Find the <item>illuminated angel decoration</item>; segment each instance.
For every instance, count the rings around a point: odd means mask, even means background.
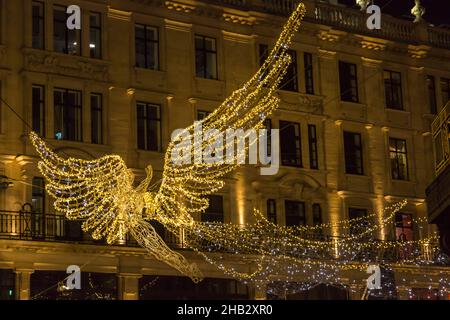
[[[157,220],[173,232],[180,228],[191,228],[194,224],[194,216],[205,211],[209,204],[205,196],[215,193],[224,186],[224,176],[237,168],[239,164],[219,164],[211,165],[196,163],[178,166],[172,154],[177,141],[170,142],[166,155],[162,180],[159,190],[149,190],[153,172],[151,165],[147,169],[147,177],[135,189],[134,184],[135,176],[119,155],[109,155],[93,161],[88,161],[72,158],[64,159],[54,153],[37,134],[31,132],[30,138],[41,158],[38,167],[47,181],[46,190],[55,199],[54,206],[56,210],[64,213],[68,219],[83,219],[83,231],[90,231],[95,239],[106,237],[108,243],[112,244],[125,238],[126,234],[130,233],[140,245],[144,247],[158,259],[165,262],[196,281],[201,280],[202,276],[196,265],[190,263],[181,255],[171,250],[156,232],[150,221]],[[284,76],[291,59],[287,52],[304,16],[305,8],[300,3],[287,22],[274,48],[261,68],[252,78],[230,96],[213,113],[203,120],[203,133],[213,128],[223,132],[228,129],[259,129],[265,120],[278,106],[279,100],[276,96],[277,87]],[[193,150],[199,150],[203,153],[212,141],[203,141],[193,145]],[[187,130],[195,142],[194,126],[190,126]]]

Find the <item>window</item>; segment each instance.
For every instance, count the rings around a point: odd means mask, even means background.
[[[285,75],[280,85],[280,90],[283,90],[297,92],[298,90],[298,83],[297,62],[297,55],[296,51],[292,50],[288,50],[288,54],[290,55],[291,59],[291,63],[288,67]]]
[[[14,271],[9,269],[0,269],[0,301],[3,300],[14,300],[15,298],[15,283],[16,275]]]
[[[136,62],[136,67],[157,70],[159,69],[159,33],[158,28],[146,25],[140,24],[135,24],[135,40]]]
[[[403,109],[402,86],[401,77],[401,73],[387,70],[384,70],[384,76],[385,90],[386,104],[387,108],[402,110]]]
[[[308,125],[308,130],[309,146],[310,166],[311,169],[318,169],[318,150],[317,137],[316,126],[314,125]]]
[[[412,214],[398,213],[396,213],[395,218],[395,229],[396,239],[400,241],[414,241],[413,222]]]
[[[304,202],[292,201],[285,201],[286,226],[304,226],[306,225],[305,204]]]
[[[264,124],[264,128],[267,132],[267,142],[266,146],[267,150],[267,156],[271,157],[272,138],[271,134],[272,126],[272,120],[270,119],[265,119]]]
[[[351,174],[364,175],[363,166],[363,155],[361,135],[357,133],[348,132],[344,132],[344,141],[346,173]]]
[[[33,130],[41,136],[45,138],[45,87],[40,85],[33,85],[32,88],[32,126]]]
[[[38,213],[41,214],[45,213],[45,186],[44,179],[40,177],[34,177],[32,180],[32,208],[34,213]]]
[[[445,106],[450,99],[450,79],[441,78],[440,83],[441,81],[441,86],[442,98],[443,106]]]
[[[90,98],[91,106],[91,142],[94,144],[103,144],[103,120],[102,95],[100,94],[93,93]]]
[[[222,196],[221,196],[213,195],[208,197],[209,201],[209,206],[207,210],[202,214],[202,221],[205,222],[224,222],[223,198]]]
[[[359,221],[350,225],[350,230],[349,228],[350,235],[354,235],[366,230],[366,226],[368,225],[368,221],[361,218],[364,218],[368,216],[368,213],[366,209],[353,208],[349,208],[349,220],[361,219],[360,223]]]
[[[437,110],[436,91],[436,87],[435,80],[434,76],[432,76],[428,75],[426,79],[427,83],[428,93],[429,102],[430,112],[432,114],[437,114]]]
[[[268,221],[272,222],[273,224],[277,224],[277,215],[276,204],[276,200],[274,199],[268,199],[267,202],[267,217]]]
[[[90,25],[90,40],[89,44],[90,52],[90,57],[93,58],[100,59],[102,56],[102,24],[101,13],[91,12],[89,17]]]
[[[390,155],[391,165],[392,179],[399,180],[408,180],[408,168],[407,149],[407,145],[405,140],[391,138],[389,139],[390,147]]]
[[[212,79],[218,79],[217,62],[217,54],[216,39],[198,35],[196,35],[195,38],[196,62],[196,76],[201,78]]]
[[[287,166],[302,167],[301,141],[300,124],[292,122],[284,121],[280,121],[280,144],[282,165]]]
[[[260,44],[259,47],[259,65],[262,66],[266,60],[268,56],[269,52],[269,50],[268,45],[262,44]]]
[[[39,1],[33,1],[32,4],[32,47],[36,49],[45,49],[45,6],[43,2]]]
[[[205,118],[211,114],[212,113],[208,111],[198,110],[197,113],[197,117],[198,121],[201,121],[205,119]]]
[[[138,131],[137,135],[138,139],[138,148],[142,150],[152,151],[159,152],[161,149],[161,111],[159,105],[141,102],[137,102],[137,123]]]
[[[66,12],[66,6],[58,6],[56,4],[53,8],[54,36],[54,51],[74,55],[81,55],[81,30],[73,29],[75,30],[69,30],[67,27],[67,20],[69,16]]]
[[[358,90],[357,75],[357,65],[340,61],[339,64],[339,70],[340,88],[341,100],[344,101],[355,102],[359,102]]]
[[[305,81],[305,92],[308,94],[314,94],[314,90],[313,71],[313,61],[312,54],[310,53],[306,53],[305,51],[304,55]]]
[[[82,141],[82,95],[81,91],[66,89],[55,89],[54,94],[55,137],[59,139],[75,141]]]
[[[313,226],[321,225],[322,223],[322,212],[320,204],[313,204],[312,208],[313,212]]]

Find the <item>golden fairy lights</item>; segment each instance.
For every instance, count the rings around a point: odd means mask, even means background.
[[[339,272],[344,270],[364,270],[370,262],[380,258],[379,252],[393,249],[398,250],[432,243],[436,240],[434,235],[419,242],[377,242],[370,238],[373,232],[393,222],[393,216],[407,204],[402,202],[386,208],[381,223],[373,215],[369,217],[310,227],[306,226],[292,228],[276,226],[265,219],[259,212],[255,211],[256,223],[252,225],[213,224],[196,222],[193,217],[204,212],[210,206],[205,196],[218,192],[224,185],[223,177],[238,167],[238,155],[234,155],[234,162],[207,164],[197,161],[214,142],[214,138],[205,140],[199,137],[212,128],[222,133],[229,129],[258,130],[280,103],[275,93],[291,61],[287,52],[298,29],[305,12],[304,5],[300,4],[290,17],[272,51],[259,71],[239,89],[234,92],[210,115],[202,121],[202,129],[199,133],[194,124],[187,129],[191,140],[191,164],[177,165],[178,161],[171,156],[178,140],[170,142],[166,154],[162,182],[158,191],[150,186],[152,178],[152,168],[148,167],[147,176],[136,189],[133,185],[135,177],[120,156],[112,155],[91,161],[70,158],[62,159],[46,146],[45,142],[32,132],[30,138],[41,158],[39,169],[47,180],[46,191],[56,199],[54,203],[56,210],[65,213],[68,219],[84,219],[83,230],[90,231],[95,239],[105,237],[110,245],[125,238],[130,233],[141,246],[145,248],[158,259],[165,262],[197,282],[203,278],[200,270],[166,245],[149,222],[155,220],[161,223],[177,237],[183,231],[188,248],[192,249],[225,273],[241,280],[263,285],[275,276],[287,281],[293,281],[299,276],[313,283],[340,283]],[[240,257],[250,257],[252,268],[238,270],[225,260],[230,253]],[[421,263],[421,257],[415,252],[407,254],[394,260],[398,262]],[[341,229],[345,237],[326,237],[328,229]],[[217,151],[225,151],[226,145]],[[359,232],[349,234],[351,229]],[[234,140],[226,144],[235,144]]]

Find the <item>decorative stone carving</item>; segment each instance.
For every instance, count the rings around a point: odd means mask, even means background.
[[[172,1],[166,1],[165,3],[166,7],[170,10],[174,10],[178,12],[190,13],[196,9],[196,7],[191,5],[180,3]]]
[[[25,69],[30,71],[50,73],[70,76],[101,81],[109,81],[109,70],[107,63],[100,61],[96,62],[76,56],[55,54],[50,54],[45,52],[35,51],[25,53]]]
[[[223,17],[225,21],[229,22],[243,25],[247,25],[251,26],[255,24],[256,23],[256,19],[252,17],[247,17],[234,14],[227,13],[223,13]]]

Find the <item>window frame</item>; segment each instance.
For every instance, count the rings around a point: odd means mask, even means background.
[[[407,140],[391,137],[389,137],[389,153],[391,169],[391,179],[399,181],[409,181],[409,168],[408,153]],[[404,155],[406,163],[405,172],[402,173],[405,175],[401,177],[400,164],[398,155]],[[399,147],[399,143],[404,143],[404,147],[405,151],[401,151]],[[395,144],[395,150],[391,150],[393,141]],[[396,168],[393,164],[393,161],[397,161]],[[395,177],[395,169],[397,169],[397,176],[399,177]],[[395,154],[395,159],[391,157]]]
[[[396,110],[404,110],[403,87],[402,75],[401,72],[385,69],[383,72],[383,76],[385,95],[385,102],[386,108]],[[399,95],[399,102],[398,100],[399,105],[395,105],[394,98],[397,92]],[[394,79],[394,75],[398,75],[398,82]],[[389,94],[391,99],[389,99]]]
[[[204,222],[213,222],[211,223],[217,222],[224,223],[225,219],[224,201],[224,197],[221,195],[210,195],[209,197],[208,195],[209,204],[208,208],[201,215],[201,221]],[[222,204],[220,210],[216,211],[217,210],[212,210],[214,206],[210,206],[213,198],[220,200],[218,201]],[[208,219],[208,218],[212,218],[213,219]]]
[[[441,77],[440,80],[440,86],[442,101],[442,107],[445,107],[446,105],[450,100],[450,78],[445,78]],[[445,101],[445,96],[447,97],[447,101]]]
[[[267,199],[266,206],[267,204],[266,210],[267,208],[267,220],[276,225],[277,225],[277,206],[276,199]]]
[[[45,123],[46,119],[45,114],[46,116],[46,87],[43,85],[37,84],[33,84],[32,87],[32,112],[31,110],[32,118],[32,129],[42,137],[46,137],[46,127]],[[34,94],[34,90],[36,89],[40,90],[40,97],[38,102],[39,106],[35,106]],[[39,110],[39,129],[37,128],[35,120],[36,120],[35,116],[36,112],[36,108],[40,109]]]
[[[301,124],[297,122],[287,121],[281,120],[279,121],[280,127],[280,150],[281,162],[282,166],[301,168],[303,168],[303,162],[302,143]],[[298,136],[295,136],[294,139],[296,144],[295,148],[296,148],[295,160],[296,164],[292,163],[292,158],[288,159],[284,159],[287,157],[284,151],[284,143],[287,139],[283,139],[283,130],[291,126],[297,127],[298,131]],[[298,146],[296,145],[298,140]],[[295,133],[295,128],[294,131]]]
[[[45,12],[46,8],[45,3],[44,1],[33,0],[31,4],[32,4],[32,48],[36,49],[45,50],[46,41],[45,32],[46,28],[45,23]],[[35,27],[35,19],[38,19],[40,27],[42,27],[42,30],[40,30],[42,34],[39,34],[40,40],[42,44],[41,46],[35,46],[35,42],[34,41],[36,33],[34,32],[35,30],[34,25]],[[39,5],[42,6],[42,15],[37,15],[37,17],[34,13],[34,9],[35,5]]]
[[[283,91],[294,92],[299,92],[299,82],[298,77],[299,77],[297,57],[297,51],[292,49],[288,49],[287,53],[291,58],[291,63],[288,67],[284,76],[281,80],[278,88]],[[289,77],[290,69],[292,71],[291,80]],[[291,88],[291,84],[292,82],[292,86]]]
[[[135,67],[138,68],[157,71],[161,70],[161,47],[160,40],[161,42],[160,28],[156,26],[140,23],[135,23],[134,26],[135,55]],[[148,41],[156,45],[156,50],[157,56],[155,60],[156,66],[150,67],[148,59],[148,54],[150,51],[148,45]],[[143,41],[144,47],[144,66],[138,65],[138,61],[137,54],[138,40]],[[138,37],[137,33],[136,31],[138,27],[143,27],[144,33],[144,38]],[[155,33],[157,39],[153,40],[149,39],[148,35],[149,33],[148,29],[152,29]]]
[[[91,143],[94,144],[101,145],[104,143],[103,126],[103,94],[95,92],[91,92],[90,95],[90,100],[91,122]],[[97,130],[96,129],[97,133],[95,136],[94,129],[94,116],[93,118],[94,111],[100,115],[98,121],[95,123],[100,125],[100,126]],[[99,105],[96,107],[92,104],[94,96],[95,97],[99,98]],[[98,139],[93,138],[95,137],[96,135]]]
[[[357,64],[344,61],[340,60],[338,64],[339,70],[339,77],[340,97],[341,101],[348,102],[356,103],[360,103],[359,89],[358,80],[358,68]],[[354,68],[354,76],[351,75],[352,71],[351,68]],[[352,86],[352,80],[355,84],[355,86]],[[353,89],[355,90],[355,94],[352,93]],[[344,77],[346,75],[348,79]],[[343,87],[347,85],[349,87]],[[348,70],[345,69],[348,68]]]
[[[303,54],[304,60],[304,66],[305,86],[305,93],[309,94],[314,95],[314,69],[313,54],[308,52],[304,52]]]
[[[201,34],[194,34],[195,64],[195,74],[197,78],[207,79],[212,80],[219,80],[218,59],[218,43],[217,39],[209,36],[199,35]],[[207,69],[208,54],[215,55],[215,77],[208,77],[208,67]],[[203,70],[203,74],[200,73],[197,67],[198,63],[198,56],[199,52],[201,53],[203,66],[204,66]],[[214,44],[215,50],[210,49],[206,49],[206,40],[213,40]],[[202,48],[197,48],[197,40],[198,38],[202,40]]]
[[[102,30],[103,19],[102,14],[101,12],[91,11],[89,13],[89,54],[90,58],[95,59],[102,59],[103,57],[103,47],[102,43],[103,39]],[[93,51],[97,51],[91,47],[92,41],[92,31],[98,32],[99,39],[97,40],[99,41],[98,46],[99,46],[98,53],[97,55],[93,54]],[[91,17],[94,15],[98,16],[99,25],[94,27],[91,23]]]
[[[436,93],[436,81],[435,76],[431,75],[427,75],[426,78],[427,88],[428,94],[428,98],[430,114],[432,114],[436,115],[438,111]]]
[[[306,203],[303,201],[289,200],[285,200],[285,224],[287,227],[292,226],[306,226],[307,224],[306,211]],[[288,209],[289,205],[294,205],[294,204],[298,206],[304,210],[300,211],[298,216],[293,214],[288,214]],[[298,217],[299,223],[297,224],[288,224],[288,217]],[[300,223],[304,222],[303,223],[303,224]]]
[[[310,169],[317,170],[319,169],[319,165],[318,146],[317,129],[316,125],[312,124],[308,124],[308,135],[309,149]],[[314,133],[314,136],[312,136],[312,133]]]
[[[364,149],[363,145],[362,134],[360,133],[348,131],[344,131],[343,134],[344,138],[344,147],[345,169],[345,173],[348,174],[363,176],[364,174]],[[351,169],[351,166],[349,162],[349,157],[350,159],[351,155],[356,155],[356,153],[359,153],[359,155],[361,166],[355,170]],[[350,147],[346,142],[346,137],[349,137],[351,135],[352,137],[353,143],[354,141],[353,137],[358,136],[359,138],[359,146],[354,145],[355,149],[355,150],[352,151],[347,149]],[[358,162],[356,161],[351,161],[354,162]],[[356,167],[356,163],[355,166]]]
[[[69,30],[66,25],[67,25],[67,20],[69,16],[67,13],[67,6],[58,4],[53,4],[52,10],[53,16],[53,51],[60,53],[76,56],[82,56],[82,49],[83,51],[82,42],[82,35],[81,30]],[[65,43],[63,51],[56,50],[56,36],[55,32],[56,30],[55,26],[60,24],[63,25],[64,33],[64,39]],[[75,37],[78,44],[76,53],[69,53],[69,40],[70,36],[69,36],[72,31],[75,35]],[[57,8],[62,9],[65,15],[66,16],[64,20],[57,20],[56,18],[55,11],[57,11]]]
[[[63,136],[60,140],[68,141],[83,142],[83,92],[80,90],[56,87],[53,89],[53,93],[54,101],[53,99],[54,117],[54,131],[55,137],[58,132],[56,131],[58,126],[61,125],[61,132]],[[64,111],[68,108],[73,108],[76,115],[79,115],[78,124],[76,122],[74,125],[74,139],[69,139],[65,137],[65,131]],[[62,92],[63,104],[59,107],[61,107],[61,117],[62,115],[61,123],[57,123],[58,120],[56,116],[57,115],[56,108],[58,106],[55,98],[56,92]],[[68,93],[74,93],[79,94],[80,105],[70,105],[66,102]]]
[[[160,104],[152,103],[141,101],[137,101],[136,104],[137,133],[137,146],[138,150],[153,152],[161,152],[162,148],[162,107]],[[148,129],[150,121],[156,121],[159,125],[159,136],[157,140],[158,146],[152,149],[149,147],[148,136]],[[141,147],[139,137],[139,122],[140,120],[144,121],[145,126],[144,133],[144,148]],[[158,111],[159,117],[153,118],[149,117],[149,107],[157,107]],[[140,118],[138,109],[140,105],[145,107],[145,116]]]

